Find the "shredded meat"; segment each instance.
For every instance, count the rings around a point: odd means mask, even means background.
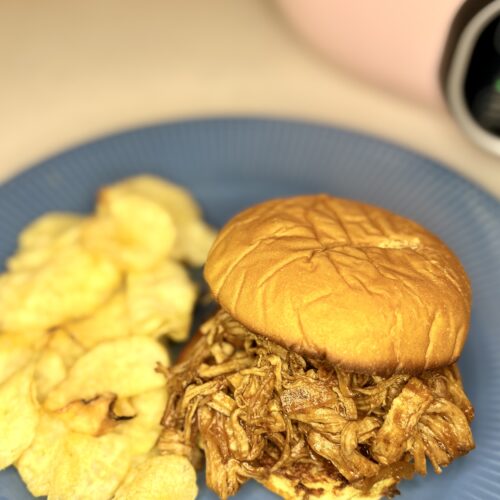
[[[201,334],[191,346],[187,359],[163,371],[168,379],[168,402],[162,422],[164,428],[159,444],[161,452],[186,455],[197,467],[201,465],[202,450],[205,456],[207,485],[223,499],[235,494],[241,485],[250,478],[265,479],[272,473],[312,482],[331,479],[367,491],[380,479],[410,477],[414,471],[425,475],[427,458],[438,473],[455,458],[472,450],[474,444],[469,424],[473,417],[473,409],[463,390],[458,370],[455,366],[425,372],[418,377],[396,375],[388,378],[344,372],[322,361],[305,358],[249,331],[222,310],[202,327]],[[395,488],[386,494],[394,494]]]

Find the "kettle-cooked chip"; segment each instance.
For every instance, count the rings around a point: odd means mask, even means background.
[[[163,207],[171,216],[177,230],[177,235],[172,254],[174,258],[184,260],[193,265],[198,266],[203,264],[215,237],[215,231],[203,221],[200,208],[190,193],[185,189],[162,178],[149,175],[142,175],[128,178],[104,189],[105,193],[133,194],[154,202]]]
[[[122,269],[126,271],[144,270],[153,267],[164,259],[170,254],[176,233],[170,214],[156,203],[132,194],[122,195],[104,190],[99,197],[98,214],[86,222],[83,229],[83,242],[88,249],[111,260]]]
[[[80,433],[70,432],[64,437],[55,457],[54,466],[49,488],[48,500],[64,500],[68,499],[89,500],[108,500],[112,495],[125,476],[130,466],[131,457],[127,447],[127,440],[121,436],[111,433],[97,437]]]
[[[215,239],[216,233],[214,229],[206,224],[203,220],[194,220],[184,226],[181,232],[181,236],[178,241],[178,245],[174,247],[174,251],[172,253],[172,257],[184,261],[193,266],[202,266],[205,262],[209,251]]]
[[[106,393],[89,400],[77,400],[73,401],[64,407],[54,412],[55,416],[65,423],[67,428],[72,431],[97,436],[102,435],[108,432],[117,425],[118,420],[113,417],[113,405],[116,400],[116,395],[110,393]]]
[[[51,481],[56,465],[56,456],[59,460],[64,459],[64,455],[58,455],[66,437],[73,432],[94,436],[98,436],[112,431],[121,422],[112,419],[110,415],[116,396],[110,394],[106,394],[89,401],[75,401],[55,412],[48,412],[41,409],[40,421],[37,428],[35,437],[29,448],[25,450],[17,462],[16,466],[23,480],[32,494],[36,496],[48,495]]]
[[[125,293],[121,288],[114,295],[87,317],[67,324],[65,328],[79,343],[87,349],[91,348],[103,341],[130,335],[130,325],[126,300]]]
[[[40,402],[44,401],[48,393],[62,381],[66,375],[66,367],[62,356],[54,350],[46,347],[40,354],[37,359],[34,374],[34,380],[37,400]]]
[[[77,214],[65,212],[49,212],[36,219],[23,229],[18,238],[19,248],[29,248],[49,246],[58,240],[61,236],[65,236],[68,230],[78,227],[84,218],[83,216]]]
[[[0,384],[7,379],[14,373],[27,364],[34,356],[37,348],[42,347],[46,341],[46,334],[37,332],[31,333],[18,332],[14,333],[7,332],[5,333],[0,333]]]
[[[165,349],[156,341],[147,337],[128,337],[104,342],[99,344],[78,359],[69,371],[67,378],[48,395],[44,405],[49,409],[58,409],[77,399],[91,399],[100,394],[111,392],[121,397],[133,396],[152,389],[165,386],[165,378],[154,370],[157,363],[168,364],[168,357]]]
[[[35,220],[18,237],[18,252],[7,261],[7,272],[0,275],[0,469],[14,463],[30,491],[35,496],[47,495],[49,500],[102,499],[119,498],[126,499],[195,498],[197,491],[194,471],[187,459],[180,457],[153,456],[152,452],[162,431],[161,421],[167,398],[165,377],[155,370],[156,365],[169,365],[168,352],[155,337],[165,334],[175,340],[185,340],[189,331],[198,289],[178,260],[201,266],[214,238],[214,232],[202,219],[200,208],[188,192],[180,187],[153,176],[138,176],[103,189],[99,194],[95,214],[87,217],[68,213],[49,213]]]
[[[15,255],[9,258],[6,266],[9,271],[27,271],[35,269],[42,265],[49,260],[57,249],[66,246],[76,244],[80,236],[80,228],[83,217],[75,214],[54,212],[46,214],[38,218],[23,230],[18,238],[19,248]]]
[[[132,404],[141,420],[145,426],[155,426],[159,425],[167,402],[167,392],[164,387],[145,392],[135,396],[132,399]]]
[[[104,188],[101,192],[117,192],[122,195],[131,194],[137,195],[161,205],[170,213],[175,220],[182,224],[194,219],[201,219],[201,211],[198,205],[190,193],[182,187],[157,176],[145,174],[126,178],[116,183]]]
[[[175,341],[181,341],[187,338],[191,324],[193,308],[196,300],[197,290],[184,267],[174,261],[167,261],[148,271],[129,273],[127,280],[127,301],[132,330],[133,334],[155,336],[166,334]]]
[[[63,361],[67,370],[75,363],[75,361],[85,353],[84,347],[64,328],[58,328],[48,333],[49,341],[48,339],[47,347],[57,353]]]
[[[119,418],[126,420],[135,416],[137,412],[132,402],[132,397],[117,397],[116,401],[114,402],[113,409],[114,414]]]
[[[39,418],[39,408],[34,396],[33,381],[34,363],[30,363],[14,374],[0,385],[0,470],[14,463],[25,449],[30,445],[34,437]]]
[[[157,456],[148,456],[142,461],[132,467],[123,483],[118,489],[112,500],[160,500],[171,499],[194,500],[198,492],[195,470],[187,458],[173,455]]]
[[[52,414],[41,410],[40,415],[40,420],[36,432],[35,438],[29,447],[24,451],[15,465],[22,479],[30,491],[35,497],[48,495],[49,491],[49,487],[55,464],[55,458],[61,445],[63,437],[69,432],[63,421]]]
[[[154,447],[163,428],[160,423],[166,405],[167,393],[166,388],[162,387],[161,388],[146,392],[131,398],[131,403],[134,409],[134,417],[129,420],[120,422],[120,424],[114,431],[125,436],[130,440],[130,450],[135,454],[144,454],[150,451]]]
[[[118,286],[121,275],[113,264],[94,255],[75,245],[61,248],[42,266],[31,271],[7,273],[0,277],[0,329],[6,331],[40,330],[47,329],[89,314],[109,296]]]

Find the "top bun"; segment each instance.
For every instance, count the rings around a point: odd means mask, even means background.
[[[209,254],[205,267],[205,277],[212,292],[221,307],[250,330],[299,353],[325,359],[346,370],[387,376],[394,373],[414,374],[451,364],[460,356],[466,337],[470,318],[471,289],[467,276],[458,259],[444,243],[417,223],[379,207],[322,194],[270,200],[247,209],[229,221],[219,234]]]

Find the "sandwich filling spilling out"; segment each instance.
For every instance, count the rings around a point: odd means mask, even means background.
[[[402,478],[410,478],[414,472],[425,475],[427,458],[437,473],[455,458],[475,448],[470,426],[475,413],[463,389],[459,372],[455,365],[425,372],[417,376],[399,374],[388,377],[351,373],[339,369],[324,361],[306,358],[248,330],[221,309],[201,330],[201,334],[189,351],[187,359],[164,371],[168,381],[168,401],[163,420],[164,429],[159,444],[161,452],[185,455],[198,467],[205,456],[207,485],[223,499],[235,494],[243,483],[250,478],[265,481],[271,474],[292,480],[298,494],[320,495],[324,492],[311,489],[311,483],[335,483],[336,491],[345,484],[367,493],[377,482],[390,478],[389,486],[383,494],[390,496],[396,493],[395,485]]]

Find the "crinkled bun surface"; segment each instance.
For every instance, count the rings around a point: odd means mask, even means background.
[[[299,353],[324,358],[346,370],[372,374],[415,373],[452,364],[459,356],[466,338],[470,317],[471,290],[467,276],[458,259],[442,241],[417,223],[376,206],[322,194],[271,200],[247,209],[229,221],[219,234],[209,254],[204,273],[213,295],[222,308],[249,329]]]

